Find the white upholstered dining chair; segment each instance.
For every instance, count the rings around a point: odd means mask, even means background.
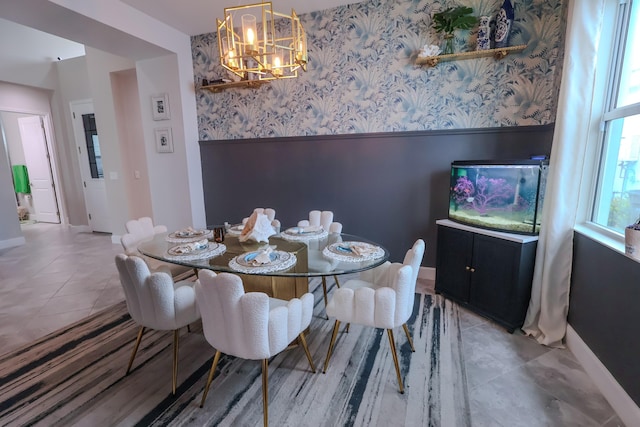
[[[262,360],[263,423],[268,426],[268,359],[284,350],[297,339],[303,348],[313,373],[315,369],[303,332],[311,322],[314,301],[312,293],[308,293],[288,301],[272,298],[261,292],[244,292],[242,279],[236,275],[228,273],[217,274],[209,270],[201,270],[195,288],[198,303],[202,317],[202,321],[205,338],[216,351],[201,401],[202,408],[208,392],[219,360],[222,353],[245,359]]]
[[[326,312],[329,317],[336,319],[324,366],[323,372],[326,372],[336,339],[339,326],[341,322],[351,323],[378,328],[386,329],[395,366],[400,393],[404,393],[404,388],[400,372],[393,333],[394,328],[402,326],[412,350],[415,351],[411,337],[406,323],[413,310],[416,283],[420,265],[424,256],[425,244],[422,239],[418,239],[406,254],[402,264],[388,262],[378,267],[361,273],[359,279],[351,279],[344,283],[341,288],[335,291],[326,308]]]
[[[126,374],[130,372],[136,354],[146,328],[160,330],[173,331],[173,358],[172,381],[172,393],[175,394],[177,381],[178,363],[179,329],[189,325],[201,317],[195,299],[195,293],[192,282],[183,281],[175,282],[169,274],[165,272],[151,273],[147,265],[140,257],[123,254],[118,254],[115,259],[120,279],[124,291],[128,311],[131,317],[140,327],[134,347],[127,367]]]
[[[162,271],[167,273],[178,280],[186,278],[195,274],[193,270],[188,267],[164,262],[140,254],[137,247],[140,243],[153,238],[155,234],[166,233],[168,228],[163,225],[154,225],[151,217],[142,217],[137,219],[133,219],[126,222],[125,227],[127,233],[123,234],[120,239],[122,245],[127,255],[133,255],[141,258],[145,261],[152,272],[157,272]]]
[[[330,233],[341,233],[343,227],[341,223],[334,221],[334,213],[331,211],[327,211],[313,210],[309,212],[309,219],[300,220],[297,225],[300,227],[311,226],[322,226],[324,230]]]

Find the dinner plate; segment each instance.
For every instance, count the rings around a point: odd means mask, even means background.
[[[209,242],[206,246],[204,246],[196,249],[192,249],[190,245],[187,244],[177,245],[170,248],[167,251],[169,255],[177,256],[192,255],[214,250],[218,244]]]
[[[324,230],[321,228],[309,231],[305,231],[305,227],[293,227],[286,230],[285,229],[285,234],[291,235],[294,236],[314,236],[318,235],[323,234]]]
[[[244,225],[240,224],[239,225],[235,225],[231,227],[227,230],[227,233],[231,235],[240,235],[242,232],[244,228]]]
[[[200,237],[205,236],[205,235],[210,233],[210,230],[194,230],[190,231],[180,230],[182,231],[177,231],[170,234],[169,235],[170,237],[175,238],[187,238]]]
[[[233,258],[229,262],[229,267],[234,270],[242,273],[251,274],[262,274],[275,272],[289,269],[297,263],[297,259],[295,254],[283,251],[274,251],[269,254],[270,263],[254,265],[253,262],[260,252],[261,251],[252,251],[244,253]]]
[[[286,240],[291,241],[297,241],[308,242],[314,240],[319,240],[326,237],[328,234],[328,232],[321,228],[316,230],[308,231],[304,231],[304,227],[292,227],[281,233],[281,237]]]
[[[182,230],[174,232],[168,234],[166,238],[167,241],[173,243],[183,243],[194,242],[206,238],[212,238],[212,230],[203,229],[205,230],[196,230],[190,231]]]
[[[383,249],[378,246],[363,242],[350,242],[346,241],[344,242],[338,242],[331,244],[323,249],[323,255],[333,259],[350,262],[357,262],[376,259],[384,256],[385,252]],[[352,249],[351,245],[357,245],[361,248],[366,249],[366,253],[360,255]]]
[[[341,255],[348,255],[356,257],[362,256],[355,252],[351,247],[352,244],[360,246],[367,249],[370,252],[366,255],[375,253],[379,247],[363,242],[339,242],[329,245],[329,250],[334,253]]]
[[[264,265],[273,265],[287,262],[291,258],[291,254],[287,252],[281,251],[273,251],[269,254],[270,262],[265,264],[254,264],[254,260],[260,253],[260,251],[252,251],[238,256],[235,261],[240,265],[246,267],[258,267]]]

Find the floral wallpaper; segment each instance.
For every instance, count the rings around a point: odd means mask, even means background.
[[[563,55],[566,0],[514,0],[515,20],[509,41],[510,45],[527,44],[525,51],[497,61],[491,57],[441,63],[432,68],[415,65],[417,54],[425,44],[442,44],[431,26],[431,14],[447,7],[462,4],[472,7],[475,15],[496,15],[503,0],[436,1],[432,0],[370,0],[356,4],[300,15],[308,38],[308,69],[297,78],[275,81],[257,89],[235,88],[216,93],[196,88],[200,140],[210,140],[449,129],[541,125],[554,122]],[[217,34],[210,33],[192,37],[195,82],[225,77],[225,70],[218,65]],[[456,51],[475,50],[475,30],[456,32]],[[278,11],[277,0],[273,7]]]

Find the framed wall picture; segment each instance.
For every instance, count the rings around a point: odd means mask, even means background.
[[[174,150],[173,145],[172,137],[171,128],[168,127],[164,128],[155,128],[155,135],[156,149],[158,153],[173,153]]]
[[[152,101],[152,110],[153,120],[166,120],[170,119],[170,114],[168,94],[166,93],[160,94],[152,95],[151,99]]]

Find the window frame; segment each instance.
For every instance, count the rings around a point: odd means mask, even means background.
[[[608,0],[605,6],[602,28],[598,45],[598,52],[610,52],[609,56],[598,54],[595,73],[594,92],[586,153],[580,189],[579,207],[576,218],[575,229],[624,254],[624,234],[604,226],[593,221],[601,195],[600,191],[602,170],[601,165],[603,156],[607,156],[607,125],[613,120],[640,114],[640,102],[622,107],[615,107],[617,100],[624,57],[627,31],[634,0]],[[606,28],[616,28],[612,33],[606,33]],[[609,22],[613,23],[610,27]]]

